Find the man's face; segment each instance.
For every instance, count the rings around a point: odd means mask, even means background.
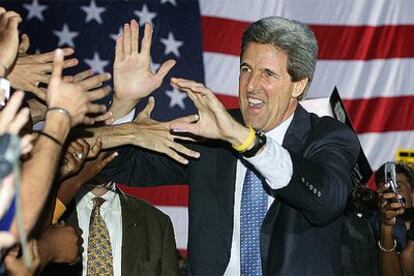
[[[399,192],[403,197],[405,199],[406,207],[407,208],[413,207],[412,204],[412,189],[408,180],[408,179],[405,174],[399,173],[396,174],[396,179],[398,184]]]
[[[246,125],[266,131],[273,129],[293,114],[297,105],[297,98],[302,92],[307,83],[307,79],[293,83],[287,71],[287,67],[288,57],[286,53],[272,45],[255,43],[251,42],[246,48],[242,56],[241,60],[239,80],[239,94],[241,111]]]

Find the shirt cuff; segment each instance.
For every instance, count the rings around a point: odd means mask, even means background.
[[[133,121],[135,112],[135,107],[131,112],[123,117],[118,119],[114,121],[112,125],[117,125],[125,123],[128,123]]]
[[[252,164],[265,179],[267,183],[271,189],[279,189],[284,187],[288,185],[290,181],[293,174],[293,166],[291,158],[290,153],[279,144],[273,139],[267,136],[267,142],[265,148],[261,152],[254,156],[250,158],[245,158],[248,162]]]

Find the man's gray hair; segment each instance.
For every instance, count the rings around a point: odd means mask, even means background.
[[[300,100],[305,97],[313,77],[316,65],[318,49],[317,42],[314,34],[307,25],[296,21],[276,16],[272,16],[260,20],[253,23],[245,30],[242,39],[241,54],[242,56],[248,44],[252,42],[263,44],[270,44],[282,50],[287,54],[288,58],[287,72],[289,73],[292,82],[300,81],[307,77],[309,81],[303,92],[298,98]]]

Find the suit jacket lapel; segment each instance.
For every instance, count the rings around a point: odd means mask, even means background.
[[[299,104],[298,104],[292,121],[285,135],[282,146],[286,149],[293,152],[297,153],[301,153],[307,138],[307,133],[311,127],[310,116],[308,112]],[[261,244],[262,266],[264,268],[263,272],[265,273],[268,262],[269,250],[271,242],[273,229],[274,229],[278,214],[281,207],[280,202],[276,199],[271,206],[266,214],[265,218],[262,225],[261,232]]]
[[[145,237],[144,232],[144,228],[142,223],[144,220],[142,215],[139,210],[135,209],[131,206],[130,199],[126,197],[124,193],[117,189],[118,194],[119,192],[120,199],[122,218],[122,246],[121,265],[121,269],[122,275],[132,275],[137,262],[144,244],[139,240],[144,240],[143,237]]]

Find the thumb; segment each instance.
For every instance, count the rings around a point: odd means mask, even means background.
[[[18,49],[19,54],[26,54],[27,51],[30,46],[30,40],[28,35],[26,34],[22,34],[21,39],[19,46],[19,51]]]
[[[155,100],[153,96],[150,96],[148,100],[148,102],[144,109],[141,111],[137,117],[137,119],[142,119],[143,117],[146,118],[150,118],[152,112],[155,106]]]

